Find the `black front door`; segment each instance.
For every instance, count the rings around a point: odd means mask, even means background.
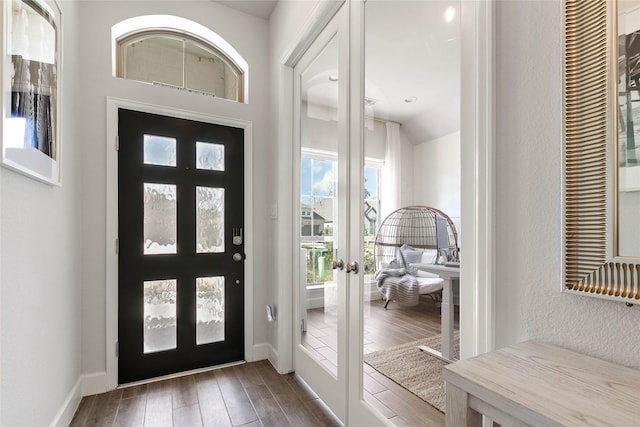
[[[118,305],[119,379],[120,384],[244,359],[244,212],[243,129],[128,110],[119,108],[118,119],[119,145],[118,161],[119,287]]]

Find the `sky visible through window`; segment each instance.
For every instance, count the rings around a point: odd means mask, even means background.
[[[334,166],[335,162],[330,160],[322,160],[307,158],[302,158],[301,167],[301,188],[302,202],[308,204],[312,202],[313,197],[335,197],[334,184]],[[378,172],[377,168],[371,167],[365,167],[365,193],[369,199],[378,199]]]

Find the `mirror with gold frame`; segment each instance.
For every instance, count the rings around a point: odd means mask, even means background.
[[[635,139],[640,144],[640,2],[601,0],[565,0],[564,81],[564,288],[567,292],[616,300],[632,305],[640,300],[640,228],[634,224],[635,214],[640,206],[640,150],[636,149]]]

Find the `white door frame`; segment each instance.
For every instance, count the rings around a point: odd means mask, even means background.
[[[347,425],[355,425],[372,427],[389,425],[391,423],[373,405],[365,400],[363,367],[364,331],[365,289],[364,282],[363,259],[364,201],[362,194],[364,188],[365,130],[364,124],[365,114],[363,102],[351,102],[349,106],[349,177],[350,181],[349,192],[352,200],[355,194],[357,201],[352,201],[349,221],[350,227],[349,257],[344,262],[360,262],[360,271],[350,276],[348,293],[349,311],[348,315],[349,329],[348,352],[347,409]],[[365,90],[365,4],[363,0],[352,0],[349,4],[349,48],[350,58],[360,58],[349,63],[349,96],[351,100],[364,100]]]
[[[494,0],[462,0],[461,23],[461,202],[462,233],[460,295],[460,355],[462,359],[494,350],[495,345],[494,266],[494,201],[495,197],[494,144]]]
[[[493,75],[494,47],[494,0],[461,0],[461,168],[461,206],[463,245],[462,249],[460,318],[461,338],[461,358],[468,358],[494,349],[494,248],[493,231],[495,178],[494,165],[494,79]],[[343,2],[319,2],[310,16],[305,30],[281,59],[284,70],[280,79],[278,151],[278,205],[282,206],[276,230],[278,252],[283,259],[292,259],[293,239],[291,232],[292,212],[284,208],[293,204],[293,192],[290,173],[292,169],[293,113],[293,66]],[[297,267],[282,266],[276,269],[277,303],[279,310],[279,321],[277,327],[277,353],[270,355],[271,360],[276,360],[279,373],[293,371],[293,338],[292,334],[293,304],[291,284]]]
[[[118,337],[118,256],[116,250],[116,240],[118,235],[118,158],[116,149],[118,130],[118,108],[124,108],[144,112],[244,129],[244,204],[245,208],[244,223],[244,236],[253,236],[252,165],[252,122],[243,120],[211,115],[168,107],[129,100],[107,97],[106,104],[106,190],[106,387],[103,391],[115,389],[118,384],[118,359],[116,353]],[[248,237],[245,241],[245,251],[247,259],[245,263],[244,315],[245,327],[244,351],[246,361],[253,361],[253,320],[254,316],[253,301],[253,240]]]

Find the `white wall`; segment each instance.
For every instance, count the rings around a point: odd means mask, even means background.
[[[619,303],[561,293],[562,273],[562,219],[561,215],[562,145],[562,1],[498,1],[496,5],[496,160],[495,238],[496,246],[496,343],[499,347],[528,338],[535,338],[636,368],[640,368],[640,337],[637,331],[640,320],[638,305],[630,308]]]
[[[434,140],[421,143],[413,147],[413,197],[414,203],[434,207],[441,210],[453,218],[460,219],[461,195],[461,169],[460,146],[460,132],[455,132]]]
[[[282,63],[302,36],[302,29],[306,26],[314,10],[322,2],[315,0],[304,1],[280,0],[271,15],[269,25],[269,65],[270,83],[269,100],[270,138],[278,145],[268,158],[277,171],[277,185],[271,194],[273,206],[277,209],[277,217],[273,218],[272,227],[275,233],[271,249],[276,257],[272,283],[268,290],[268,302],[276,308],[278,315],[277,321],[269,324],[268,332],[271,349],[269,358],[279,372],[289,371],[293,368],[292,351],[293,341],[291,280],[293,269],[289,261],[293,259],[292,234],[293,213],[291,208],[293,201],[292,170],[293,164],[293,155],[291,151],[291,119],[287,120],[287,116],[292,118],[291,101],[293,97],[292,70]]]
[[[267,71],[268,52],[267,39],[267,22],[212,2],[192,1],[171,2],[165,1],[131,1],[115,3],[111,1],[80,2],[80,38],[81,76],[76,84],[83,96],[81,109],[76,112],[78,133],[81,141],[82,207],[83,254],[82,261],[82,351],[83,373],[90,374],[104,372],[106,368],[105,325],[105,222],[106,172],[105,151],[113,148],[113,141],[105,141],[106,114],[105,109],[107,96],[120,98],[253,122],[253,171],[254,235],[246,237],[253,239],[255,259],[246,261],[254,263],[255,278],[245,278],[254,281],[254,344],[267,341],[267,331],[264,319],[264,308],[273,259],[266,254],[270,252],[269,243],[272,239],[268,208],[273,180],[272,165],[269,161],[271,149],[268,136]],[[111,26],[125,19],[146,14],[169,14],[189,19],[210,28],[232,45],[249,64],[250,79],[249,83],[250,103],[246,105],[201,95],[114,78],[111,74]]]
[[[0,369],[0,426],[42,426],[52,424],[66,402],[73,406],[74,390],[81,372],[80,336],[82,320],[80,314],[80,293],[81,239],[79,190],[81,179],[78,155],[80,143],[75,127],[79,105],[77,101],[78,58],[76,33],[77,3],[62,1],[61,6],[64,18],[62,141],[62,187],[55,187],[43,184],[3,168],[0,172],[0,277],[0,343],[2,363]]]

